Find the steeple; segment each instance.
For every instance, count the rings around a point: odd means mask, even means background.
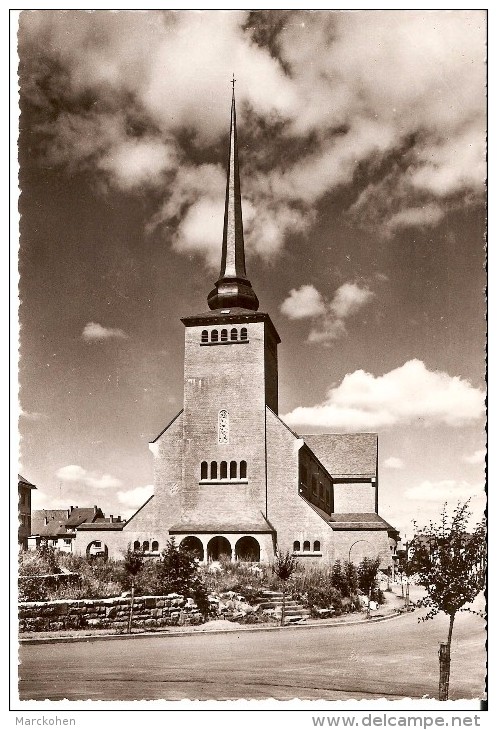
[[[230,141],[226,193],[221,266],[220,275],[215,287],[208,295],[208,305],[211,310],[235,307],[239,307],[256,311],[259,306],[259,301],[246,275],[241,198],[238,155],[234,85],[234,77],[231,110]]]

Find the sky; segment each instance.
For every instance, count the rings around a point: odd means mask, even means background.
[[[153,466],[148,444],[183,407],[183,316],[203,311],[220,265],[232,73],[235,80],[247,270],[264,312],[269,312],[279,333],[280,415],[298,433],[373,431],[379,433],[379,513],[406,534],[439,515],[445,501],[450,507],[468,498],[477,517],[485,505],[485,247],[486,19],[484,11],[95,11],[44,11],[22,11],[19,22],[20,350],[20,472],[37,487],[34,508],[100,505],[107,514],[130,516],[151,493]]]

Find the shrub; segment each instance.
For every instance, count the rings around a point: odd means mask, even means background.
[[[56,574],[60,572],[58,555],[53,547],[43,545],[34,551],[20,551],[19,556],[19,576],[31,576],[51,574]]]
[[[321,586],[313,586],[308,590],[307,595],[306,602],[309,608],[316,609],[333,608],[336,614],[340,614],[342,611],[342,597],[339,591],[329,583]]]

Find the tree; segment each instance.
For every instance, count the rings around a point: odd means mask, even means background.
[[[202,614],[206,615],[210,610],[207,592],[198,569],[199,561],[195,554],[184,548],[181,544],[177,546],[173,536],[168,542],[161,556],[160,573],[161,591],[166,594],[173,592],[185,596],[192,596]]]
[[[363,593],[368,596],[367,615],[368,619],[370,616],[370,606],[371,594],[376,585],[376,578],[380,563],[380,558],[378,557],[374,559],[366,557],[365,556],[358,567],[357,573],[358,579],[358,586]]]
[[[124,570],[129,577],[131,582],[131,598],[127,632],[131,633],[134,600],[135,580],[136,577],[143,567],[143,553],[131,549],[131,545],[128,544],[127,549],[124,555]]]
[[[463,504],[459,503],[450,518],[445,503],[441,516],[440,524],[431,523],[427,526],[420,528],[415,524],[416,533],[411,545],[411,562],[417,574],[417,582],[426,590],[426,595],[419,604],[428,608],[428,614],[418,619],[424,621],[432,619],[441,611],[449,616],[449,626],[447,642],[441,644],[439,653],[440,665],[439,699],[448,700],[451,642],[456,613],[460,611],[468,611],[478,615],[482,614],[467,607],[485,587],[487,560],[485,519],[479,522],[473,532],[468,532],[468,523],[471,516],[469,500]]]
[[[409,608],[410,604],[409,586],[410,586],[409,580],[416,572],[416,566],[410,554],[411,544],[406,541],[406,550],[399,556],[398,567],[398,571],[401,576],[402,595],[404,598],[404,589],[403,576],[406,576],[405,604],[405,608]]]
[[[281,626],[283,626],[285,621],[286,587],[286,583],[295,571],[298,565],[297,561],[289,552],[283,553],[277,548],[275,561],[272,567],[273,572],[280,580],[282,587],[283,599],[281,619]]]

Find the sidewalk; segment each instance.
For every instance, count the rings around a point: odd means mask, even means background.
[[[101,640],[144,638],[155,636],[169,636],[173,637],[203,633],[224,633],[236,631],[282,631],[293,628],[297,629],[335,627],[358,624],[366,622],[373,623],[392,619],[399,616],[404,603],[400,593],[400,587],[394,584],[392,592],[384,591],[385,603],[375,611],[371,611],[371,617],[368,621],[366,611],[323,619],[308,619],[304,622],[291,624],[282,627],[272,622],[257,624],[240,624],[222,619],[216,619],[197,626],[184,626],[164,627],[154,631],[135,629],[131,634],[121,633],[109,633],[107,629],[88,629],[39,632],[26,632],[18,635],[21,644],[46,643],[54,643]]]

